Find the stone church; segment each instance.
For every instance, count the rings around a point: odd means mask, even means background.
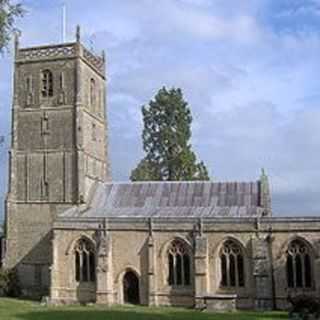
[[[111,181],[108,148],[106,101],[106,83],[107,77],[105,55],[97,56],[82,45],[78,27],[75,42],[44,46],[20,48],[18,38],[15,43],[14,86],[12,113],[12,143],[10,152],[9,187],[6,202],[6,250],[3,264],[8,268],[16,268],[23,294],[28,295],[48,296],[52,303],[80,303],[94,302],[107,305],[129,303],[154,306],[169,305],[216,309],[285,309],[288,305],[287,296],[302,294],[320,296],[320,217],[272,217],[271,200],[267,177],[264,173],[254,182],[155,182],[120,183]]]

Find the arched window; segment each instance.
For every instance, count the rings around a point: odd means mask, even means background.
[[[41,72],[42,84],[42,90],[41,90],[43,98],[44,97],[49,97],[53,96],[53,76],[51,71],[49,70],[45,70]]]
[[[168,267],[169,271],[168,280],[168,284],[174,286],[186,286],[190,285],[190,280],[191,266],[190,255],[187,249],[185,244],[180,240],[174,240],[171,244],[168,250]]]
[[[92,78],[90,81],[90,106],[92,111],[95,111],[96,103],[96,89],[95,80]]]
[[[220,252],[221,276],[221,287],[244,287],[245,283],[244,262],[244,258],[243,253],[239,244],[232,240],[227,240],[224,244]]]
[[[311,256],[309,248],[300,240],[293,240],[288,247],[286,268],[287,274],[287,282],[289,288],[311,288],[312,279],[311,260]]]
[[[96,266],[95,257],[95,252],[93,244],[86,239],[81,238],[77,243],[75,247],[75,277],[76,281],[81,282],[95,282],[95,264]]]

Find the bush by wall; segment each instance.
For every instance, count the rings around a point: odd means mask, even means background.
[[[319,298],[311,297],[310,296],[301,294],[294,297],[288,297],[288,301],[290,302],[292,306],[290,310],[289,311],[289,318],[291,319],[312,320],[316,319],[320,319],[320,300]]]
[[[20,285],[16,269],[0,269],[0,295],[2,296],[17,297],[21,295],[21,292]]]

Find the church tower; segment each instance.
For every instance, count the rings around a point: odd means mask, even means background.
[[[90,196],[90,190],[96,181],[105,181],[110,179],[110,175],[107,148],[105,55],[98,56],[87,50],[80,42],[80,30],[78,26],[75,42],[27,48],[19,48],[18,38],[15,44],[14,86],[12,116],[12,143],[10,153],[9,184],[6,208],[6,249],[5,266],[9,268],[16,267],[24,290],[45,290],[49,283],[49,268],[51,264],[50,252],[52,223],[57,215],[72,206],[86,204]]]

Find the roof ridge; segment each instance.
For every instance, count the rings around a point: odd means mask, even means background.
[[[135,182],[129,181],[109,181],[102,183],[106,185],[119,184],[129,184],[133,185],[144,184],[179,184],[186,183],[193,184],[197,183],[208,184],[238,184],[245,183],[243,184],[259,183],[259,178],[258,180],[250,181],[203,181],[199,180],[193,181],[185,181],[187,180],[179,181],[133,181]]]

